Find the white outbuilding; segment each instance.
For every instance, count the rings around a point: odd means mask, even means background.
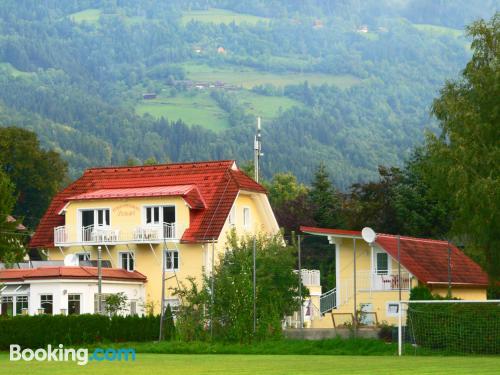
[[[66,315],[79,314],[92,314],[98,312],[98,271],[97,267],[72,266],[59,266],[55,267],[46,267],[22,269],[0,269],[0,314],[11,316],[26,314],[32,315],[41,314],[62,314]],[[102,297],[104,301],[107,295],[123,293],[126,298],[125,309],[119,313],[123,315],[144,315],[146,276],[136,271],[112,268],[102,268]]]

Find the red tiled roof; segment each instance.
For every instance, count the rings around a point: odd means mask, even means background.
[[[347,230],[337,229],[323,228],[304,226],[300,226],[300,230],[303,232],[317,234],[328,234],[344,236],[361,236],[361,232],[359,231]]]
[[[192,208],[190,219],[190,226],[184,233],[182,240],[189,242],[198,242],[210,240],[218,237],[233,203],[240,189],[266,193],[265,189],[238,169],[232,169],[236,162],[232,160],[218,161],[170,164],[147,166],[94,168],[86,170],[83,175],[54,197],[47,211],[41,220],[35,233],[30,242],[30,247],[53,247],[53,228],[64,224],[64,217],[57,214],[70,198],[83,194],[104,190],[116,189],[170,187],[182,185],[194,185],[198,191],[191,190],[184,198]]]
[[[186,194],[196,186],[193,185],[176,185],[172,186],[159,186],[149,187],[127,188],[104,189],[83,193],[66,199],[70,200],[80,200],[103,199],[117,198],[140,197],[167,196],[181,196]]]
[[[6,269],[0,270],[0,281],[6,282],[13,281],[20,281],[32,279],[52,279],[56,278],[87,279],[97,279],[98,275],[98,271],[97,267],[69,266],[61,266],[57,267],[44,267],[29,269]],[[136,281],[145,282],[147,277],[137,271],[130,272],[124,269],[110,268],[102,268],[102,276],[104,280],[115,280]]]
[[[451,252],[450,258],[451,260],[451,280],[453,285],[472,286],[488,286],[488,277],[481,267],[466,255],[454,245],[446,241],[400,236],[400,246],[401,264],[420,281],[427,284],[448,284],[448,246]],[[375,243],[397,260],[398,256],[397,243],[397,236],[385,234],[377,234]],[[361,231],[353,231],[311,227],[305,227],[301,226],[301,231],[309,233],[322,234],[341,235],[355,237],[361,237]]]
[[[170,196],[182,196],[192,209],[198,209],[206,208],[205,202],[198,189],[195,185],[175,185],[173,186],[158,186],[150,187],[128,188],[101,189],[76,195],[72,197],[67,198],[68,201],[75,200],[83,200],[106,199],[120,198],[143,197]],[[56,210],[59,212],[62,210]]]

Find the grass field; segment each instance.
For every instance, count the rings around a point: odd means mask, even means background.
[[[281,87],[290,84],[298,84],[307,81],[313,85],[320,85],[324,83],[337,86],[340,88],[348,88],[354,85],[361,83],[360,79],[351,75],[333,75],[318,73],[286,73],[282,74],[267,72],[263,72],[244,67],[237,68],[235,67],[227,67],[219,68],[201,64],[192,64],[188,63],[183,66],[189,79],[197,81],[221,81],[246,88],[250,88],[268,83]]]
[[[0,70],[6,72],[10,75],[14,77],[28,77],[32,75],[34,73],[20,71],[14,67],[9,63],[0,63]]]
[[[454,375],[469,374],[481,375],[486,374],[497,374],[500,367],[500,359],[489,357],[398,357],[323,356],[243,355],[192,355],[138,354],[135,362],[92,362],[85,366],[79,366],[72,362],[59,363],[51,362],[10,362],[7,353],[1,353],[0,362],[3,374],[15,375],[19,374],[42,375],[75,374],[110,375],[162,374],[183,375],[208,374],[256,374],[291,375],[295,374],[334,375],[346,374],[353,375],[361,374],[382,375],[450,374]]]
[[[103,10],[90,8],[82,11],[71,14],[70,17],[73,21],[79,23],[83,22],[94,23],[94,24],[98,22],[100,17],[101,17],[102,11]]]
[[[219,107],[215,101],[210,97],[208,92],[202,92],[192,96],[185,94],[180,94],[175,97],[163,98],[159,98],[152,100],[142,100],[136,107],[136,112],[140,115],[147,113],[157,118],[164,117],[171,121],[181,119],[186,123],[190,125],[198,124],[206,128],[218,131],[227,128],[229,125],[227,113]]]
[[[206,10],[196,10],[183,13],[182,17],[181,22],[185,24],[191,21],[197,21],[202,22],[219,24],[223,23],[225,24],[229,24],[233,22],[237,24],[246,23],[251,24],[255,24],[259,22],[269,22],[268,18],[256,16],[248,14],[239,13],[223,9],[214,8],[210,8]]]
[[[222,109],[217,104],[210,96],[208,91],[196,92],[196,95],[180,94],[176,97],[160,98],[152,100],[142,100],[136,107],[136,113],[141,115],[147,113],[157,118],[165,117],[171,120],[181,119],[186,123],[190,125],[198,124],[204,127],[215,131],[219,131],[229,127],[228,114]],[[282,112],[294,106],[301,106],[301,102],[285,97],[270,97],[261,95],[245,90],[241,90],[233,93],[244,108],[247,113],[257,116],[261,116],[264,120],[271,120],[275,118]]]
[[[414,27],[421,31],[427,32],[436,35],[448,35],[454,37],[460,37],[464,35],[464,31],[462,30],[447,27],[428,24],[414,24]]]

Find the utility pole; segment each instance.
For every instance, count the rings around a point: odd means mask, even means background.
[[[401,265],[400,256],[401,258],[400,249],[400,235],[398,235],[397,238],[397,246],[398,266],[398,289],[399,303],[402,299],[402,295],[401,278]]]
[[[162,269],[162,282],[161,297],[161,301],[160,324],[159,341],[163,340],[164,321],[165,307],[165,281],[166,277],[165,273],[166,263],[165,265],[167,250],[166,244],[166,240],[164,238],[164,243],[162,257],[161,265]],[[171,262],[173,262],[173,259],[171,259]]]
[[[452,291],[451,284],[452,280],[451,261],[451,250],[450,243],[448,240],[447,244],[448,258],[448,287],[447,298],[450,299],[451,299],[452,295]]]
[[[257,117],[257,132],[254,139],[254,178],[256,182],[259,182],[259,177],[260,167],[259,165],[260,161],[260,157],[264,155],[261,151],[261,121],[260,117]]]
[[[102,314],[102,259],[101,246],[97,246],[98,254],[98,314]]]
[[[301,235],[297,235],[298,254],[298,258],[299,278],[299,289],[300,309],[300,329],[303,329],[304,324],[303,317],[303,310],[302,289],[302,278],[301,257]]]
[[[255,335],[256,331],[256,239],[254,235],[253,244],[253,332]]]
[[[213,316],[214,296],[214,265],[215,261],[214,260],[215,254],[215,250],[214,246],[215,242],[215,239],[212,239],[212,254],[211,275],[211,297],[210,318],[210,332],[211,340],[213,340]]]
[[[354,267],[353,276],[353,287],[354,291],[353,295],[354,309],[354,335],[358,334],[357,333],[358,324],[357,307],[356,291],[357,287],[356,282],[356,259],[357,255],[356,242],[356,238],[353,238],[353,269]]]

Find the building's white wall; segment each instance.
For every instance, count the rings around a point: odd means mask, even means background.
[[[30,284],[28,310],[30,315],[36,315],[39,308],[41,308],[41,295],[48,294],[53,294],[53,314],[60,314],[62,309],[68,309],[68,294],[81,294],[80,305],[81,314],[94,314],[94,295],[98,292],[97,280],[70,280],[54,279],[50,280],[29,280],[24,284]],[[143,305],[145,301],[145,289],[143,283],[135,282],[113,281],[103,280],[102,285],[102,294],[113,294],[123,292],[127,297],[127,305],[129,306],[131,301],[136,301],[136,311],[141,316],[144,312]],[[125,314],[130,313],[126,310]]]

